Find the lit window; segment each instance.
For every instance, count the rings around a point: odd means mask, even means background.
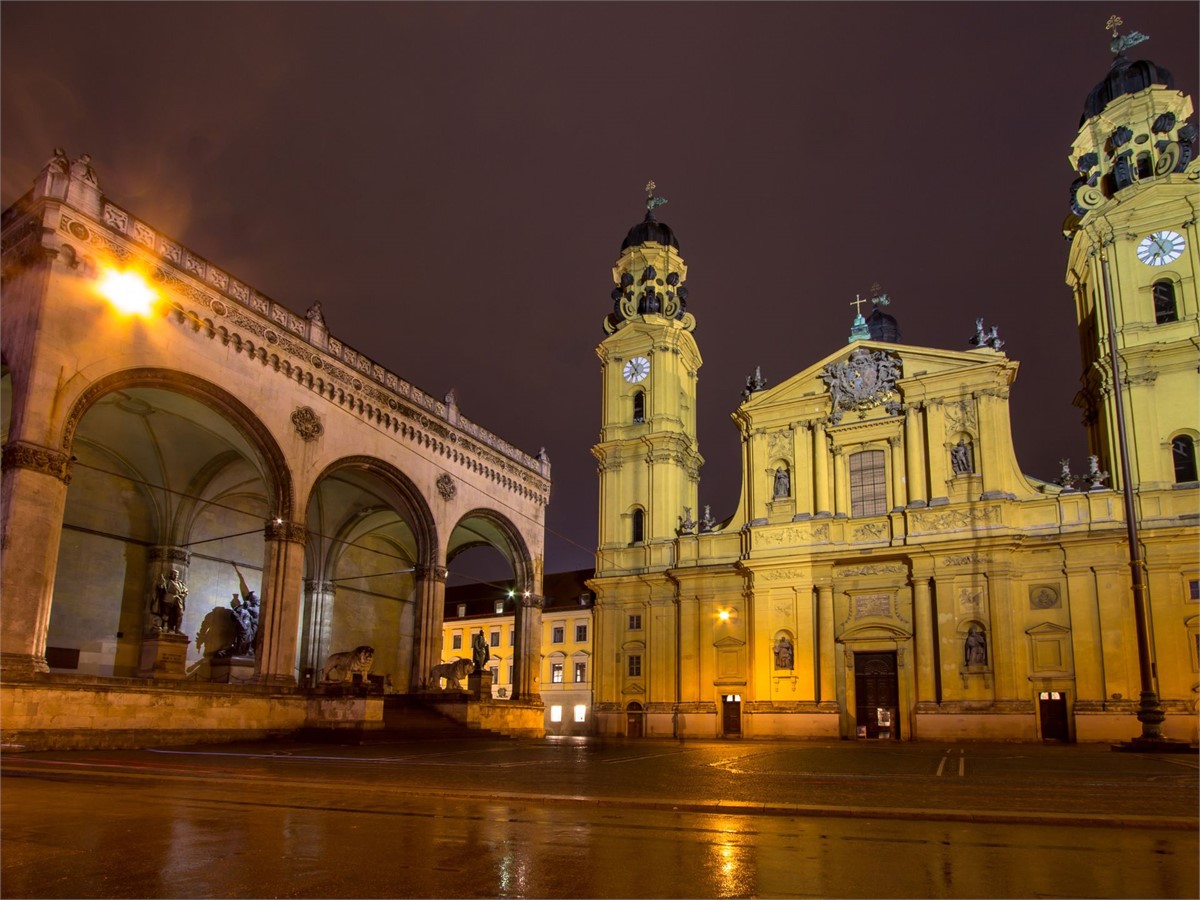
[[[551,707],[550,713],[551,721],[555,723],[560,723],[562,720],[562,706],[558,705],[555,705]]]
[[[564,626],[554,626],[552,630],[552,643],[564,643]]]
[[[493,630],[490,632],[489,641],[490,647],[497,648],[500,646],[500,634],[498,630]]]
[[[457,616],[461,618],[466,616],[466,604],[458,604],[457,609]]]
[[[583,662],[576,662],[574,665],[574,679],[575,683],[582,683],[586,681],[586,671],[587,665]],[[1193,582],[1193,586],[1197,584],[1197,582]]]
[[[587,641],[587,627],[586,623],[581,625],[576,625],[575,630],[575,642],[583,643]]]
[[[640,543],[644,541],[644,512],[640,509],[634,509],[632,516],[632,543]]]
[[[494,604],[494,609],[495,613],[499,614],[503,613],[504,609],[504,600],[497,600]]]
[[[461,633],[453,634],[452,641],[452,649],[462,649],[462,637]]]
[[[642,618],[640,614],[630,614],[628,617],[628,630],[641,630],[642,626]]]
[[[583,704],[579,704],[574,707],[574,721],[577,723],[582,723],[586,721],[586,713],[587,707]]]
[[[1172,455],[1174,468],[1175,482],[1180,483],[1192,482],[1197,480],[1197,469],[1195,443],[1191,437],[1186,435],[1180,435],[1172,440]]]
[[[552,683],[559,684],[563,683],[564,677],[564,666],[560,663],[554,663],[551,667],[551,679]]]
[[[851,507],[851,516],[862,517],[882,515],[887,512],[885,461],[885,453],[881,450],[873,450],[852,454],[849,458]]]
[[[629,676],[636,677],[641,675],[641,664],[642,660],[641,655],[635,654],[629,656],[627,660],[627,672]]]
[[[1153,285],[1153,298],[1156,324],[1161,324],[1178,321],[1178,312],[1174,284],[1169,280],[1160,280]]]

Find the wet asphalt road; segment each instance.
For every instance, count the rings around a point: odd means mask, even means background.
[[[379,743],[355,747],[287,742],[142,751],[6,754],[3,759],[0,893],[13,897],[1197,897],[1197,757],[1114,754],[1105,747],[1073,746],[722,742],[520,742],[478,739]]]

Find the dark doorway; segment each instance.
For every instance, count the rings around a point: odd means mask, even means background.
[[[1064,693],[1056,691],[1039,693],[1039,707],[1042,735],[1043,740],[1069,741],[1069,733],[1066,698]]]
[[[900,739],[899,725],[897,660],[896,653],[892,652],[854,653],[857,737],[871,739]]]
[[[741,736],[741,700],[740,695],[725,695],[723,699],[723,734],[727,736]]]
[[[631,702],[627,708],[627,736],[639,738],[643,736],[643,708],[638,702]]]

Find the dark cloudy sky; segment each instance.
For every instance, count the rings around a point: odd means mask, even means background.
[[[335,336],[438,397],[453,386],[464,414],[527,451],[548,448],[554,483],[546,542],[549,571],[592,564],[598,487],[590,449],[599,431],[600,377],[595,352],[610,305],[611,268],[626,230],[642,218],[645,181],[655,179],[689,267],[689,302],[704,363],[700,379],[701,500],[720,519],[734,512],[740,481],[738,436],[728,417],[756,364],[774,385],[845,344],[854,296],[878,280],[890,294],[906,343],[965,350],[977,315],[996,325],[1022,370],[1011,400],[1018,460],[1028,474],[1052,478],[1063,455],[1083,463],[1087,443],[1073,399],[1081,367],[1071,299],[1062,279],[1068,246],[1059,235],[1073,175],[1067,158],[1085,98],[1111,62],[1104,22],[1114,12],[1152,39],[1130,52],[1170,68],[1178,88],[1196,96],[1198,3],[497,3],[235,3],[6,3],[0,5],[0,100],[3,206],[23,194],[54,146],[91,154],[104,193],[133,213],[298,313],[319,299]]]

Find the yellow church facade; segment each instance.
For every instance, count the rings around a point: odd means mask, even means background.
[[[656,220],[651,195],[645,220],[629,231],[614,269],[613,307],[602,344],[602,431],[596,447],[601,505],[596,575],[594,708],[598,733],[685,738],[732,736],[825,739],[1123,740],[1139,734],[1139,705],[1149,686],[1157,702],[1152,725],[1168,738],[1197,739],[1200,494],[1194,457],[1200,421],[1197,195],[1190,99],[1171,88],[1170,73],[1120,54],[1091,98],[1070,161],[1080,177],[1073,194],[1067,281],[1075,295],[1083,362],[1080,397],[1092,455],[1087,470],[1047,483],[1023,474],[1013,451],[1008,395],[1019,368],[980,320],[971,350],[957,351],[906,345],[889,315],[857,316],[849,343],[770,390],[753,377],[734,416],[742,442],[742,488],[737,511],[720,521],[696,507],[701,465],[695,425],[700,350],[687,304],[685,264],[672,229]],[[1143,683],[1122,476],[1128,470],[1146,599],[1143,655],[1152,684]],[[1112,303],[1129,465],[1123,466],[1105,308]]]

